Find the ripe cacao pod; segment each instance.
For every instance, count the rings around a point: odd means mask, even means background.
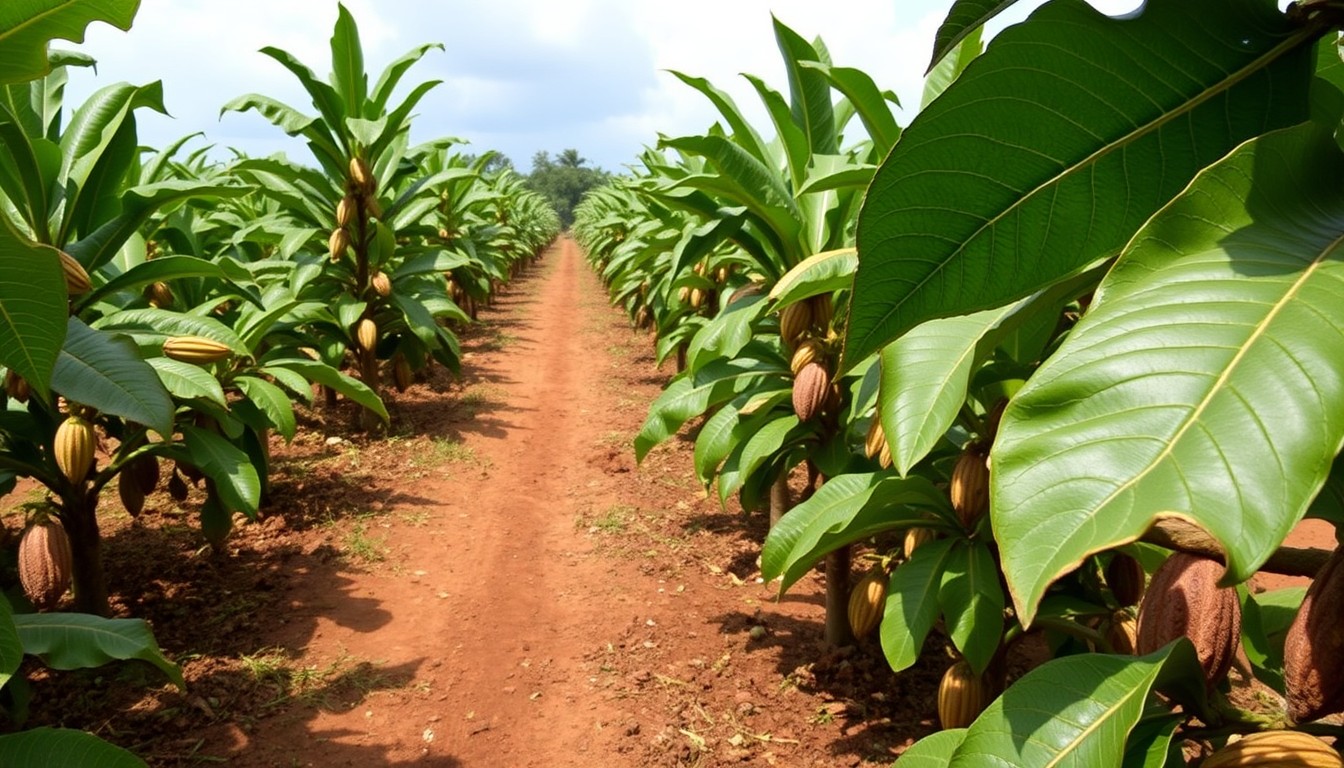
[[[1315,736],[1297,731],[1276,730],[1248,734],[1218,750],[1201,763],[1201,768],[1341,768],[1344,764],[1338,752]]]
[[[952,505],[964,527],[969,530],[988,509],[989,503],[989,471],[986,465],[985,454],[975,447],[968,447],[959,457],[953,469],[949,489]]]
[[[145,502],[145,494],[139,486],[128,470],[123,470],[118,480],[118,494],[124,508],[132,518],[138,517],[143,510]]]
[[[825,357],[823,345],[819,341],[808,339],[799,344],[791,359],[791,370],[796,377],[803,367],[812,362],[824,362]]]
[[[792,402],[796,413],[801,421],[809,421],[820,412],[830,391],[830,374],[825,365],[818,362],[812,362],[802,368],[796,376],[792,387]]]
[[[1105,571],[1105,579],[1117,601],[1122,606],[1137,605],[1142,598],[1145,589],[1146,575],[1142,566],[1136,558],[1122,552],[1117,552],[1113,556]]]
[[[81,417],[72,415],[65,419],[57,429],[53,445],[54,458],[62,474],[72,483],[78,485],[82,483],[93,466],[96,436],[93,424]]]
[[[689,293],[689,304],[694,309],[699,309],[704,305],[705,299],[705,294],[704,290],[697,286],[692,288]]]
[[[1289,714],[1295,722],[1304,723],[1344,711],[1344,625],[1340,622],[1344,613],[1344,549],[1336,549],[1315,577],[1285,637],[1284,646],[1284,678]]]
[[[829,327],[832,321],[834,313],[833,301],[830,294],[826,293],[813,297],[809,300],[812,306],[812,324],[817,327],[824,329]]]
[[[391,295],[392,291],[392,283],[389,277],[385,272],[377,271],[370,277],[370,285],[378,296],[385,298]]]
[[[54,606],[62,595],[69,589],[72,577],[72,552],[68,536],[63,527],[57,520],[45,516],[26,527],[21,537],[18,556],[18,568],[21,585],[26,595],[39,610],[46,610]]]
[[[852,589],[848,605],[848,618],[855,638],[863,638],[875,629],[881,621],[884,610],[889,577],[882,567],[878,566],[871,570]]]
[[[813,323],[811,304],[805,300],[790,305],[781,312],[780,319],[780,329],[781,337],[785,343],[791,346],[797,346],[803,336],[811,327]]]
[[[58,252],[65,279],[68,294],[72,296],[87,293],[91,288],[90,278],[84,267],[71,255],[63,251]]]
[[[330,260],[334,263],[339,261],[344,255],[350,244],[350,240],[349,233],[344,228],[336,228],[331,233],[329,237],[329,248]]]
[[[149,304],[157,308],[166,308],[171,307],[174,297],[169,285],[162,281],[155,281],[149,285],[146,291],[148,295]]]
[[[691,289],[687,286],[682,286],[678,291],[678,302],[684,304],[688,303],[691,295]]]
[[[399,392],[404,392],[412,384],[412,371],[409,363],[402,353],[397,353],[393,362],[393,375],[394,383]]]
[[[1117,654],[1134,655],[1137,648],[1137,631],[1138,625],[1137,618],[1126,610],[1119,610],[1114,613],[1109,620],[1105,637],[1113,652]]]
[[[917,527],[908,529],[903,542],[903,550],[906,558],[909,559],[918,547],[936,538],[936,531],[929,528],[924,528]]]
[[[351,157],[349,164],[349,179],[352,189],[363,193],[371,191],[375,188],[373,173],[367,163],[362,157]]]
[[[969,727],[979,714],[993,701],[994,695],[993,688],[983,675],[975,675],[969,664],[965,660],[954,663],[947,669],[940,683],[938,694],[938,713],[942,729],[949,729]]]
[[[357,204],[355,196],[347,194],[337,203],[335,218],[337,228],[348,228],[354,220]]]
[[[890,444],[884,440],[881,445],[878,457],[879,465],[884,469],[890,469],[893,465],[893,459],[891,453]]]
[[[356,340],[361,349],[368,351],[373,351],[377,342],[378,336],[378,329],[375,321],[369,318],[363,318],[357,323],[356,330]]]
[[[721,285],[727,282],[732,273],[732,268],[726,265],[718,268],[715,272],[715,281]]]
[[[1240,605],[1235,588],[1218,588],[1217,583],[1223,572],[1223,566],[1215,560],[1176,551],[1154,573],[1140,605],[1137,651],[1140,655],[1152,653],[1178,637],[1187,636],[1195,647],[1207,684],[1211,688],[1226,676],[1235,656],[1240,639],[1241,618]]]
[[[232,354],[231,348],[223,343],[199,336],[170,337],[163,343],[163,352],[165,356],[178,361],[201,365],[213,363],[229,358]]]
[[[875,413],[870,424],[865,441],[865,455],[870,458],[875,458],[879,456],[882,449],[886,444],[885,436],[880,417],[880,414]]]
[[[30,387],[25,379],[12,370],[6,372],[5,383],[5,391],[7,396],[21,403],[27,403],[31,393]]]

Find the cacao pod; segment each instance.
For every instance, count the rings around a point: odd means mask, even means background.
[[[25,379],[12,370],[6,372],[5,383],[5,391],[7,396],[21,403],[27,403],[31,393],[30,387]]]
[[[811,325],[825,329],[829,327],[832,321],[834,313],[833,302],[831,295],[827,293],[812,297],[809,301],[811,305]]]
[[[1344,626],[1340,623],[1344,612],[1344,550],[1337,549],[1315,577],[1285,637],[1284,646],[1284,678],[1289,714],[1295,722],[1304,723],[1344,711]]]
[[[682,286],[678,291],[678,302],[684,304],[688,303],[691,295],[691,289],[687,286]]]
[[[366,214],[370,217],[381,220],[382,218],[382,210],[377,197],[375,194],[369,193],[364,198],[364,203]]]
[[[893,459],[891,453],[890,444],[884,440],[881,445],[878,457],[879,465],[884,469],[890,469],[893,465]]]
[[[362,192],[369,192],[375,188],[374,179],[370,168],[365,160],[359,157],[351,157],[349,164],[349,180],[353,189]]]
[[[385,298],[391,295],[392,291],[392,283],[389,277],[385,272],[377,271],[370,277],[370,285],[378,296]]]
[[[337,228],[346,228],[350,226],[354,219],[357,204],[354,196],[347,194],[337,203],[335,218]]]
[[[651,312],[647,306],[640,306],[635,315],[634,322],[636,327],[640,329],[645,329],[651,324],[652,318]]]
[[[731,266],[720,266],[715,273],[715,281],[721,285],[727,282],[728,279],[731,275]]]
[[[378,336],[378,328],[376,322],[369,318],[363,318],[357,323],[356,330],[356,340],[361,349],[368,351],[373,351],[377,342]]]
[[[169,494],[175,501],[180,502],[185,501],[189,493],[189,489],[186,483],[175,470],[170,476],[167,485],[167,490]]]
[[[71,255],[63,251],[58,252],[65,279],[68,294],[72,296],[87,293],[91,288],[90,278],[84,267]]]
[[[405,357],[400,352],[394,357],[393,366],[393,377],[395,385],[400,392],[406,391],[412,383],[412,371],[409,363]]]
[[[29,600],[40,610],[46,610],[54,606],[62,595],[69,589],[72,577],[72,552],[67,533],[57,520],[44,516],[25,528],[20,540],[18,558],[18,568],[21,585]]]
[[[808,339],[799,344],[791,359],[791,370],[796,377],[803,367],[812,362],[824,362],[825,357],[823,345],[819,341]]]
[[[959,457],[953,469],[949,488],[951,503],[963,526],[969,530],[988,509],[989,503],[989,472],[985,462],[985,456],[978,448],[968,447]]]
[[[705,292],[699,287],[692,287],[689,293],[689,304],[694,309],[699,309],[704,305],[705,299]]]
[[[965,660],[954,663],[947,669],[940,683],[938,694],[938,713],[942,729],[967,728],[992,701],[994,697],[993,688],[983,675],[975,675],[969,664]]]
[[[1113,556],[1105,571],[1105,579],[1117,601],[1122,606],[1137,605],[1142,598],[1145,587],[1146,575],[1142,566],[1136,558],[1122,552],[1117,552]]]
[[[917,527],[908,529],[903,542],[903,550],[906,558],[909,559],[918,547],[936,538],[936,532],[934,529]]]
[[[884,569],[879,566],[869,571],[852,589],[848,605],[848,618],[855,638],[863,638],[877,627],[883,615],[888,584],[888,576]]]
[[[882,449],[886,444],[885,436],[880,417],[880,414],[875,413],[870,424],[865,441],[865,455],[870,458],[878,458]]]
[[[148,286],[147,290],[149,303],[156,308],[166,308],[171,307],[174,297],[169,285],[162,281],[155,281]]]
[[[336,228],[331,233],[329,237],[329,250],[330,258],[333,263],[338,262],[344,255],[350,244],[350,240],[349,233],[344,228]]]
[[[176,471],[188,480],[194,485],[199,484],[205,475],[195,466],[189,463],[183,462],[174,462]],[[197,426],[207,430],[218,433],[217,423],[211,418],[207,417],[204,419],[198,419]]]
[[[1297,731],[1277,730],[1248,734],[1216,751],[1201,763],[1201,768],[1341,768],[1344,764],[1338,752],[1315,736]]]
[[[781,312],[780,319],[780,329],[781,337],[785,343],[791,346],[796,346],[801,341],[803,336],[811,327],[813,323],[811,304],[805,300],[790,305]]]
[[[1152,653],[1178,637],[1187,636],[1195,647],[1207,684],[1211,688],[1226,676],[1236,654],[1240,638],[1241,618],[1240,605],[1235,588],[1219,588],[1217,583],[1223,572],[1223,566],[1215,560],[1176,551],[1154,573],[1140,605],[1137,650],[1140,655]]]
[[[129,471],[123,471],[118,480],[118,493],[123,507],[132,518],[138,517],[143,510],[145,502],[145,495],[134,478],[130,476]]]
[[[93,424],[80,417],[72,415],[65,419],[57,429],[53,445],[54,458],[58,467],[62,473],[72,484],[79,485],[84,481],[94,463],[94,454],[96,443],[96,436]]]
[[[141,455],[127,464],[123,473],[123,478],[128,471],[142,494],[148,494],[154,491],[158,484],[160,476],[159,460],[153,455]]]
[[[197,336],[170,337],[163,343],[163,352],[165,356],[178,361],[201,365],[213,363],[229,358],[232,354],[231,348],[223,343]]]
[[[1115,654],[1135,655],[1137,647],[1137,633],[1138,623],[1136,618],[1128,610],[1118,610],[1111,616],[1106,634],[1106,639]]]
[[[792,390],[792,400],[793,406],[800,420],[809,421],[819,413],[828,396],[830,388],[830,373],[822,363],[812,362],[802,368],[795,378]]]

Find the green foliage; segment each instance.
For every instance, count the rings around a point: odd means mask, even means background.
[[[542,195],[555,210],[563,227],[569,227],[574,221],[574,209],[589,191],[610,182],[610,174],[599,168],[585,167],[586,159],[581,157],[575,148],[564,149],[554,160],[547,151],[538,151],[532,159],[532,170],[525,180],[528,188]]]

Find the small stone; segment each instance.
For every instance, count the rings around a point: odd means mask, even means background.
[[[763,626],[758,624],[751,627],[749,633],[750,638],[757,641],[762,640],[766,635],[766,628]]]

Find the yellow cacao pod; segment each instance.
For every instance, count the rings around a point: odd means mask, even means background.
[[[378,329],[375,321],[369,318],[363,318],[358,323],[356,329],[356,340],[362,350],[373,351],[376,345],[378,337]]]
[[[385,298],[391,295],[392,291],[392,283],[387,274],[381,271],[376,271],[370,279],[370,284],[378,296]]]
[[[345,255],[350,243],[350,238],[347,230],[338,227],[332,231],[329,237],[329,253],[332,263],[337,262]]]
[[[831,295],[828,293],[813,297],[808,301],[811,303],[812,315],[811,321],[814,326],[824,329],[830,326],[834,315],[833,302]]]
[[[830,386],[830,373],[822,363],[812,362],[803,367],[795,377],[792,390],[792,402],[796,413],[801,421],[809,421],[820,412],[829,394]]]
[[[1221,748],[1201,763],[1201,768],[1341,768],[1344,764],[1338,752],[1315,736],[1297,731],[1277,730],[1249,734]]]
[[[893,465],[893,457],[892,459],[890,444],[884,440],[881,445],[878,456],[879,464],[883,469],[890,469]]]
[[[439,238],[443,240],[447,240],[452,237],[452,233],[448,229],[444,228],[440,228],[437,233]]]
[[[682,286],[678,291],[678,302],[685,304],[690,302],[691,290],[688,286]]]
[[[395,385],[399,391],[403,392],[407,390],[412,382],[412,371],[409,363],[405,357],[400,352],[394,357],[393,366],[393,377]]]
[[[375,187],[373,174],[368,164],[362,157],[352,157],[349,163],[349,180],[352,187],[356,190],[363,192],[372,191]]]
[[[717,283],[722,284],[726,283],[731,274],[731,266],[720,266],[715,272],[715,279]]]
[[[165,356],[178,361],[201,365],[212,363],[227,359],[233,354],[230,347],[220,342],[197,336],[170,337],[163,343],[163,352]]]
[[[870,424],[865,441],[865,455],[870,458],[878,458],[882,449],[886,444],[885,434],[881,423],[880,414],[875,413]]]
[[[1138,622],[1136,617],[1126,610],[1121,610],[1115,612],[1110,618],[1105,636],[1113,652],[1117,654],[1134,655],[1137,649],[1137,632]]]
[[[156,308],[165,308],[170,307],[173,303],[174,297],[170,287],[167,283],[160,281],[156,281],[148,286],[146,291],[148,296],[149,303]]]
[[[72,553],[68,536],[61,524],[53,518],[45,518],[30,525],[24,530],[20,540],[18,558],[18,568],[21,585],[28,598],[40,610],[49,610],[70,587],[72,576]]]
[[[879,624],[883,615],[888,584],[888,576],[884,569],[879,566],[869,571],[852,589],[848,605],[848,617],[851,629],[856,638],[863,638],[873,631]]]
[[[824,348],[820,341],[809,339],[799,344],[791,359],[791,370],[796,377],[805,365],[814,362],[824,362],[825,356]]]
[[[936,538],[936,531],[932,529],[915,527],[908,529],[903,542],[903,550],[906,558],[909,559],[918,547]]]
[[[71,482],[77,485],[83,482],[93,465],[96,440],[94,426],[88,421],[78,416],[69,416],[58,426],[53,445],[55,461],[62,474]]]
[[[1122,606],[1136,605],[1141,601],[1146,585],[1146,575],[1142,566],[1136,558],[1122,552],[1116,552],[1106,568],[1105,577],[1106,581],[1117,601]]]
[[[780,321],[781,338],[790,346],[797,346],[803,336],[811,327],[813,323],[811,304],[805,300],[790,305],[781,312]]]
[[[1344,625],[1340,622],[1344,614],[1344,550],[1337,549],[1315,577],[1285,637],[1284,646],[1284,678],[1289,714],[1295,722],[1305,723],[1344,711]]]
[[[986,465],[985,454],[975,447],[968,447],[959,457],[953,469],[949,488],[951,503],[963,526],[970,530],[982,515],[989,509],[989,471]]]
[[[941,681],[938,693],[938,712],[942,729],[964,728],[969,726],[992,701],[994,697],[993,688],[983,675],[975,675],[969,664],[963,660],[955,663],[948,668]]]
[[[65,279],[68,294],[72,296],[87,293],[91,288],[90,278],[84,267],[71,255],[63,251],[58,251],[61,264]]]
[[[354,220],[357,206],[357,200],[353,195],[347,194],[337,204],[335,218],[337,228],[348,228]]]
[[[30,387],[26,380],[12,370],[6,372],[5,383],[5,391],[7,396],[21,403],[27,403],[31,393]]]
[[[1153,574],[1139,609],[1137,652],[1142,655],[1152,653],[1178,637],[1187,636],[1195,647],[1207,684],[1211,688],[1225,677],[1234,659],[1240,639],[1241,619],[1240,605],[1235,588],[1220,588],[1217,583],[1225,569],[1216,560],[1176,551]]]
[[[689,292],[689,304],[694,309],[699,309],[704,305],[705,299],[705,291],[699,287],[692,287]]]

